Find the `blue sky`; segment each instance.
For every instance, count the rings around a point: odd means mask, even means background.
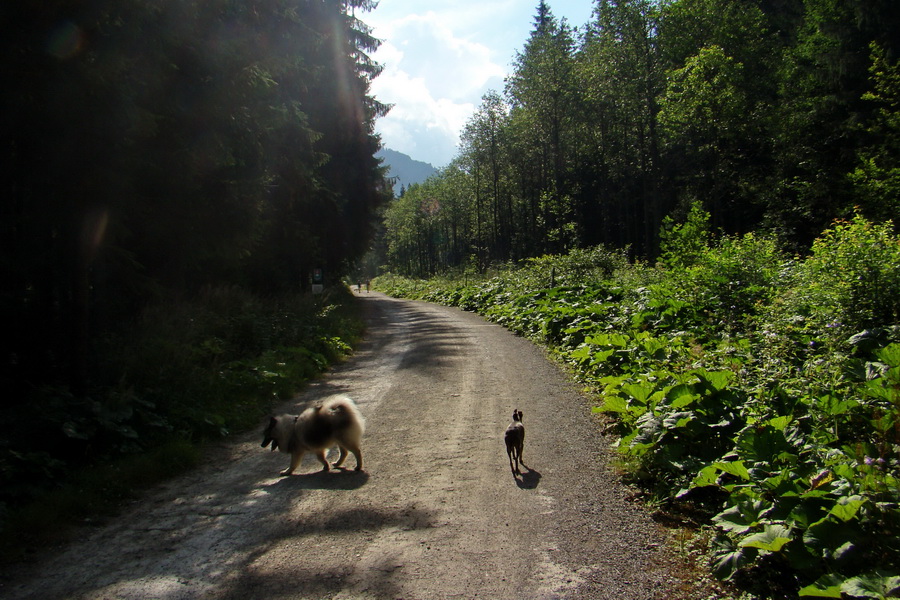
[[[357,16],[374,28],[373,35],[384,42],[373,57],[386,68],[373,83],[372,92],[379,101],[395,105],[390,114],[378,120],[376,128],[385,146],[438,167],[445,166],[456,155],[460,132],[488,90],[502,91],[504,77],[509,73],[516,51],[521,51],[532,29],[539,0],[446,0],[431,2],[420,0],[382,0],[374,11]],[[566,18],[570,25],[580,27],[590,20],[594,0],[547,0],[548,5],[557,19]]]

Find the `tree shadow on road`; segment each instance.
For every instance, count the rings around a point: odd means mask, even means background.
[[[518,487],[522,489],[535,489],[539,484],[541,477],[541,473],[524,465],[526,470],[525,472],[521,473],[520,477],[513,476]]]
[[[272,519],[279,523],[265,543],[258,545],[232,572],[235,576],[216,597],[222,600],[240,600],[257,597],[295,597],[312,598],[342,596],[349,593],[355,597],[378,598],[398,598],[402,596],[405,560],[400,553],[384,549],[376,556],[368,557],[362,567],[360,553],[347,551],[348,546],[337,541],[347,534],[366,531],[374,535],[382,530],[403,531],[426,530],[436,526],[434,514],[410,504],[391,508],[351,507],[306,515],[300,520],[285,519],[280,515],[274,514]],[[324,539],[333,541],[332,556],[322,556],[321,562],[308,563],[298,562],[292,563],[289,568],[272,570],[257,566],[257,560],[271,552],[277,554],[276,548],[304,544],[320,544]],[[304,475],[281,479],[287,481],[304,479]]]

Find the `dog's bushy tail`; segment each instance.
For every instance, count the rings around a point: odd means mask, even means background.
[[[325,415],[336,429],[357,429],[359,437],[363,435],[365,428],[365,420],[355,403],[352,399],[346,396],[334,396],[324,401],[319,413]]]

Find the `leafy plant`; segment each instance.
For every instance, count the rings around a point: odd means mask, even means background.
[[[710,214],[704,210],[701,203],[694,201],[684,223],[676,224],[670,216],[665,217],[660,232],[660,254],[662,262],[672,268],[684,268],[693,265],[702,253],[708,246],[710,235]]]

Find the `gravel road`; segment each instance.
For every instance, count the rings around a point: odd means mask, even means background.
[[[211,447],[205,466],[156,488],[103,527],[86,531],[84,539],[25,569],[0,587],[3,598],[238,599],[322,598],[335,599],[525,599],[578,598],[636,600],[676,597],[679,583],[667,570],[672,563],[659,530],[642,509],[632,503],[607,466],[609,454],[584,399],[559,368],[547,360],[540,349],[473,314],[431,304],[398,300],[376,293],[362,294],[370,331],[357,353],[280,410],[296,414],[307,401],[339,391],[354,397],[368,422],[362,447],[366,470],[322,472],[309,455],[293,477],[278,477],[290,457],[260,449],[261,432]],[[514,407],[523,410],[526,430],[523,477],[512,477],[501,437]]]

